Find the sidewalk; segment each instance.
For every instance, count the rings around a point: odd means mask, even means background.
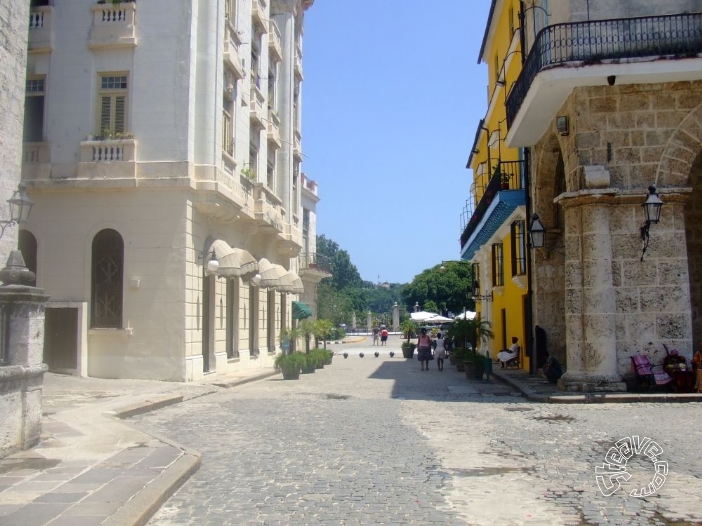
[[[278,373],[271,368],[228,377],[219,377],[192,384],[130,380],[107,380],[46,374],[44,385],[44,416],[41,442],[37,447],[0,459],[0,526],[95,526],[99,525],[118,526],[144,525],[151,516],[200,466],[200,454],[163,437],[149,435],[134,428],[124,418],[249,382],[265,378]]]
[[[200,453],[186,448],[166,438],[144,433],[123,420],[131,416],[279,374],[271,368],[226,377],[215,376],[198,383],[178,383],[130,380],[108,380],[47,374],[44,383],[44,414],[42,439],[38,447],[0,459],[0,526],[131,526],[144,525],[154,513],[200,466]],[[543,378],[529,376],[525,371],[493,369],[493,375],[520,392],[530,401],[554,403],[633,402],[702,402],[702,394],[649,393],[565,394]],[[484,381],[471,381],[471,388],[479,391],[483,385],[488,391],[492,384]]]
[[[647,393],[634,392],[592,393],[568,393],[559,390],[555,384],[551,384],[543,377],[529,375],[525,370],[493,368],[492,374],[503,382],[519,390],[525,398],[531,401],[546,403],[622,403],[645,402],[702,402],[702,393],[651,392]]]

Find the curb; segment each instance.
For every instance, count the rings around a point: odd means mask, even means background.
[[[133,404],[121,408],[110,413],[111,415],[121,419],[125,419],[137,415],[178,403],[183,401],[183,395],[167,395],[153,399],[149,399]]]
[[[120,508],[105,521],[101,526],[144,526],[167,500],[199,469],[201,462],[201,454],[193,450],[187,450],[181,446],[183,454],[132,499]]]
[[[213,382],[211,385],[224,388],[229,388],[238,386],[246,384],[252,382],[265,379],[273,376],[281,374],[280,371],[269,371],[253,376],[242,378],[233,379],[229,381],[219,382]]]
[[[587,393],[576,395],[547,395],[538,393],[532,389],[525,386],[513,378],[502,375],[494,370],[491,374],[502,382],[520,391],[527,400],[540,403],[565,404],[610,403],[635,403],[639,402],[652,403],[679,403],[702,402],[702,393],[681,393],[677,394],[659,393],[655,394],[637,393],[611,393],[607,394]]]

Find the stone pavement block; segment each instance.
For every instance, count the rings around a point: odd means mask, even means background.
[[[59,503],[74,503],[79,501],[83,498],[88,494],[87,492],[77,493],[68,493],[64,492],[62,493],[58,492],[56,493],[52,492],[40,496],[36,498],[33,502],[42,503],[48,503],[52,502]]]
[[[71,482],[77,484],[88,483],[92,484],[97,483],[105,483],[113,479],[121,474],[123,470],[116,468],[108,468],[96,467],[86,472],[71,480]]]
[[[68,503],[29,503],[13,513],[0,519],[0,526],[42,526],[68,508],[72,504]]]
[[[98,526],[105,520],[105,516],[62,516],[51,522],[50,526]]]

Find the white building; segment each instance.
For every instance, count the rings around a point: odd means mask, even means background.
[[[280,330],[291,325],[292,302],[303,292],[300,275],[308,282],[321,279],[318,272],[308,270],[303,249],[301,190],[301,129],[302,41],[304,14],[315,0],[170,0],[128,1],[74,0],[68,2],[32,1],[30,24],[22,177],[35,204],[30,220],[20,233],[20,245],[29,268],[36,271],[38,283],[51,297],[46,314],[45,361],[52,370],[66,370],[94,377],[193,381],[204,375],[270,366],[279,347]]]

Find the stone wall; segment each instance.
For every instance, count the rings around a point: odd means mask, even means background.
[[[558,136],[554,127],[534,148],[534,210],[539,213],[551,206],[549,199],[553,193],[555,166],[538,160],[560,154],[563,160],[562,175],[565,185],[556,201],[566,209],[577,211],[566,220],[566,230],[576,227],[572,223],[577,216],[584,225],[596,213],[602,215],[601,232],[574,232],[565,239],[565,280],[582,280],[586,288],[589,275],[585,263],[591,261],[600,267],[609,255],[602,252],[600,260],[594,257],[599,249],[593,244],[603,240],[611,247],[611,263],[594,274],[598,279],[610,280],[615,294],[611,313],[602,301],[596,306],[605,326],[609,315],[614,319],[617,373],[629,374],[630,354],[643,351],[659,364],[665,355],[663,344],[689,357],[701,336],[697,317],[702,287],[698,261],[702,250],[702,242],[692,228],[700,220],[697,203],[702,199],[702,163],[698,157],[702,152],[702,82],[681,82],[662,84],[623,85],[576,88],[558,113],[569,117],[570,133],[566,136]],[[642,262],[641,228],[643,221],[642,204],[650,184],[655,184],[664,203],[660,223],[650,227],[651,242]],[[586,326],[586,314],[576,310],[567,292],[565,297],[568,332]],[[543,280],[558,271],[540,269],[538,260],[535,269],[535,292],[546,291],[549,285]],[[545,311],[546,298],[542,295],[536,311]]]

